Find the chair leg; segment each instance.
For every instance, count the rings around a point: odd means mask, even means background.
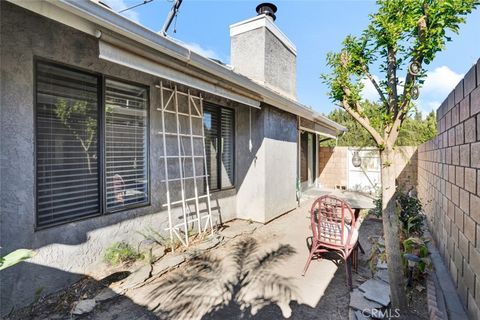
[[[303,276],[305,275],[311,261],[313,257],[314,253],[316,249],[316,248],[312,243],[312,246],[305,266],[302,275]]]
[[[351,262],[351,255],[345,259],[346,272],[347,284],[349,286],[350,292],[353,288],[352,281],[352,279]]]

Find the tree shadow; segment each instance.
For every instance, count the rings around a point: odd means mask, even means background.
[[[281,245],[276,249],[266,252],[260,252],[258,242],[252,238],[246,238],[233,245],[232,250],[225,256],[216,256],[208,253],[195,257],[181,272],[177,272],[162,280],[151,293],[149,299],[157,299],[161,301],[154,311],[158,315],[170,319],[245,319],[258,318],[255,314],[261,315],[264,308],[274,309],[278,315],[279,308],[278,304],[290,302],[295,291],[290,278],[277,274],[273,270],[278,264],[284,262],[287,258],[296,253],[295,249],[289,245]]]

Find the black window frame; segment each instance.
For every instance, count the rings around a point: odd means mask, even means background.
[[[221,125],[222,115],[221,111],[224,109],[231,111],[233,115],[232,123],[233,131],[233,144],[232,148],[233,156],[233,161],[232,168],[233,174],[232,181],[232,185],[228,187],[222,188],[222,172],[221,168],[222,162],[222,156],[220,152],[217,152],[216,161],[217,180],[217,184],[218,188],[212,189],[209,184],[209,190],[212,192],[216,192],[233,189],[236,187],[236,136],[236,116],[237,118],[236,110],[233,108],[226,107],[215,103],[203,100],[203,110],[205,114],[205,108],[207,108],[209,112],[215,111],[215,113],[218,117],[220,124],[217,129],[217,141],[221,141],[222,126]],[[204,119],[202,115],[202,126]],[[209,170],[208,166],[206,169]]]
[[[34,188],[35,218],[34,231],[38,231],[72,223],[138,208],[151,206],[151,187],[150,150],[150,85],[140,83],[111,76],[107,76],[101,73],[74,66],[64,63],[48,59],[42,57],[34,56],[33,61],[33,131],[34,137],[33,141],[34,145]],[[37,70],[39,64],[48,65],[95,77],[97,78],[97,109],[98,124],[97,129],[98,177],[98,190],[99,212],[87,216],[60,222],[43,224],[39,224],[38,209],[38,148],[37,93],[37,80],[38,82]],[[106,161],[105,148],[106,144],[105,111],[105,92],[107,79],[145,88],[146,92],[146,138],[145,142],[146,154],[146,175],[148,192],[146,202],[130,204],[115,210],[107,210],[106,201]]]

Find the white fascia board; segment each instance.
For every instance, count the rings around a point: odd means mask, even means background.
[[[230,36],[232,37],[236,35],[263,27],[267,28],[270,31],[294,54],[297,54],[296,46],[289,39],[274,23],[271,18],[264,14],[262,14],[246,20],[230,25]]]

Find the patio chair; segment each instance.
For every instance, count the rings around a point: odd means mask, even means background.
[[[311,227],[313,235],[311,249],[303,273],[304,276],[312,259],[316,254],[318,258],[321,253],[336,251],[342,258],[345,262],[347,275],[347,283],[352,289],[351,259],[354,258],[354,268],[357,264],[356,257],[357,259],[358,228],[355,217],[354,212],[347,202],[330,195],[326,195],[317,199],[313,204],[310,211],[311,217]]]

